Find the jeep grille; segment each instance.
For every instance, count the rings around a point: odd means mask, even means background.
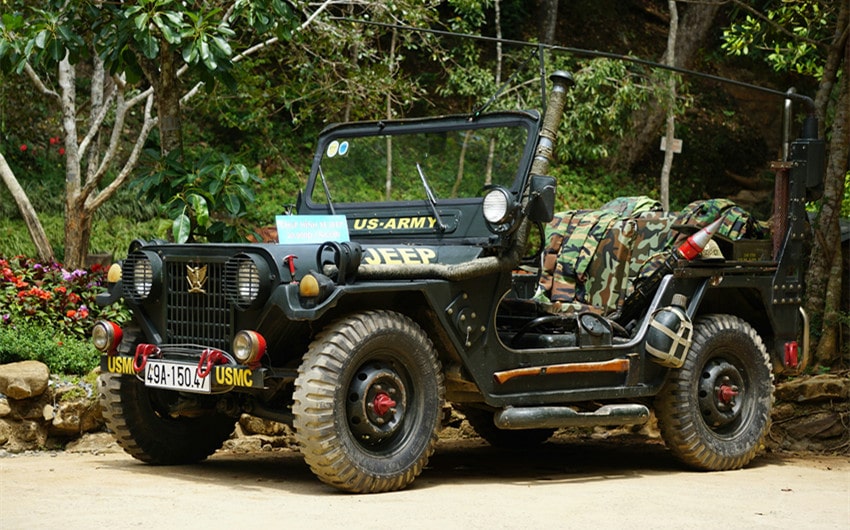
[[[166,265],[166,315],[167,327],[165,341],[172,344],[191,343],[204,345],[228,351],[232,340],[231,305],[225,296],[223,282],[223,263],[203,263],[167,260]],[[187,274],[187,267],[201,267],[206,265],[206,280],[202,287],[203,292],[189,292],[191,288]]]

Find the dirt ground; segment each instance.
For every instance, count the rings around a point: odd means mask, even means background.
[[[160,468],[143,464],[114,449],[102,454],[61,452],[6,455],[0,459],[0,528],[7,530],[38,528],[347,528],[462,528],[466,529],[533,528],[766,528],[847,529],[850,525],[850,456],[800,456],[763,454],[744,470],[708,473],[684,471],[658,442],[590,441],[557,440],[529,451],[515,452],[493,449],[477,439],[442,441],[425,472],[405,491],[373,495],[340,494],[316,480],[296,451],[278,450],[246,454],[221,451],[202,464]]]

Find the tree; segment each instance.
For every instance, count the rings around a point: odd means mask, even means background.
[[[850,77],[846,74],[850,61],[850,3],[821,0],[806,2],[767,1],[760,12],[741,0],[735,0],[736,16],[724,34],[724,48],[731,54],[755,56],[767,62],[777,70],[810,76],[820,81],[814,103],[820,123],[820,135],[828,139],[828,153],[823,196],[819,203],[819,210],[813,227],[814,235],[806,282],[806,309],[817,325],[816,360],[825,365],[831,365],[840,358],[839,335],[842,281],[846,279],[846,270],[842,274],[839,218],[848,178],[848,160],[850,156]]]
[[[285,0],[224,0],[197,2],[170,0],[142,0],[127,2],[44,0],[40,2],[10,1],[0,21],[0,67],[6,72],[27,76],[62,116],[66,160],[65,221],[65,264],[70,267],[83,266],[88,248],[93,213],[131,179],[142,150],[155,128],[162,159],[183,157],[181,105],[204,88],[212,89],[217,83],[235,87],[234,66],[237,62],[318,25],[323,33],[310,36],[327,45],[332,54],[314,50],[305,58],[307,38],[299,42],[300,66],[316,70],[314,62],[334,63],[324,71],[340,68],[331,78],[301,80],[295,70],[293,89],[302,90],[305,83],[313,84],[309,93],[345,92],[338,85],[362,81],[363,77],[390,79],[383,87],[380,83],[361,83],[359,89],[373,98],[397,97],[398,77],[363,74],[346,78],[345,60],[334,61],[345,48],[339,43],[356,41],[363,29],[331,24],[319,16],[337,3],[329,0],[313,4],[297,4],[305,10],[299,13]],[[380,2],[351,2],[350,7],[398,17],[430,11],[430,5],[410,1],[390,7]],[[20,193],[14,195],[32,234],[43,234],[37,219]],[[364,46],[360,56],[380,64],[379,35],[371,30],[372,46]],[[15,189],[16,178],[6,165],[2,180]],[[49,246],[38,246],[45,259],[53,253]],[[87,95],[77,91],[86,82],[90,86]]]
[[[630,127],[636,133],[625,136],[608,161],[609,168],[616,170],[628,170],[638,162],[658,140],[660,131],[665,120],[667,107],[662,101],[655,102],[651,100],[637,112],[632,115]],[[690,68],[710,31],[722,2],[686,2],[682,13],[678,13],[677,32],[674,49],[675,60],[672,65],[682,68]],[[668,51],[661,57],[661,62],[667,64]]]
[[[185,62],[182,72],[194,67],[207,80],[224,79],[232,50],[223,36],[233,36],[229,21],[238,16],[247,17],[266,29],[282,26],[267,19],[273,14],[281,14],[288,5],[278,0],[254,3],[239,1],[225,4],[229,9],[214,8],[209,12],[219,16],[214,24],[193,13],[195,6],[168,0],[142,0],[134,5],[107,3],[101,1],[73,2],[50,0],[34,5],[24,2],[11,2],[11,10],[3,14],[0,29],[0,66],[5,71],[26,75],[62,116],[66,162],[65,217],[65,264],[70,267],[83,267],[88,250],[92,218],[95,211],[129,180],[152,128],[159,124],[162,147],[166,152],[180,147],[179,86],[175,81],[180,72],[175,63],[180,56]],[[88,96],[78,95],[79,74],[87,78],[90,87]],[[24,214],[31,233],[43,233],[35,217]],[[141,119],[131,124],[126,120],[136,107],[143,107]],[[8,170],[3,180],[14,187],[17,180]],[[18,192],[15,196],[21,210],[26,212],[26,203]],[[139,82],[142,71],[149,76],[149,85]],[[37,244],[42,258],[47,258],[48,250]],[[160,56],[164,59],[161,66],[153,61]],[[88,115],[80,116],[80,109],[86,109]],[[158,114],[152,113],[156,101]]]

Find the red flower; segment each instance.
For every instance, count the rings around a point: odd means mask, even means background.
[[[65,153],[65,149],[62,147],[61,147],[58,149],[59,155],[64,155]]]
[[[20,147],[20,150],[23,152],[25,152],[28,148],[26,144],[22,144]]]
[[[54,145],[58,143],[59,139],[56,137],[51,137],[49,140],[50,145]]]
[[[69,310],[66,312],[66,316],[69,318],[73,318],[76,316],[77,312],[74,310]]]
[[[80,309],[78,313],[80,319],[84,319],[88,317],[89,313],[87,309],[84,307]]]

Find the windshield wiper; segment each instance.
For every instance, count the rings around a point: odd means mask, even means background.
[[[447,227],[443,222],[437,208],[437,202],[432,190],[422,169],[420,164],[417,161],[416,167],[424,187],[429,204],[436,220],[438,229],[441,233],[446,231]]]
[[[323,188],[325,193],[329,208],[332,215],[335,215],[335,210],[330,192],[321,165],[319,165],[318,169]]]

